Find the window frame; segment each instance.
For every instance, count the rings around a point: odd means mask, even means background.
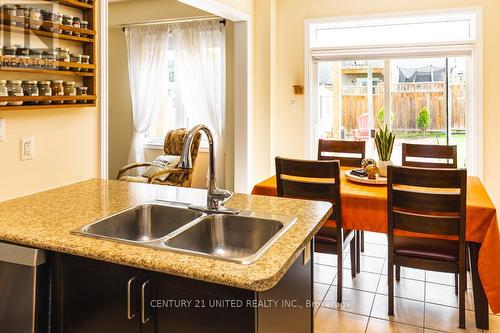
[[[321,60],[325,61],[372,60],[384,60],[392,58],[441,57],[466,56],[468,60],[466,77],[469,87],[467,91],[467,109],[471,111],[467,113],[467,157],[469,173],[477,176],[482,179],[483,171],[483,102],[482,33],[483,20],[482,15],[482,8],[478,7],[418,12],[395,13],[387,15],[371,15],[325,18],[319,19],[306,19],[304,23],[304,55],[305,99],[305,145],[307,158],[315,158],[316,154],[315,125],[316,96],[315,77],[317,73],[317,62]],[[431,43],[418,43],[395,45],[363,45],[344,47],[310,47],[309,39],[311,26],[320,23],[344,21],[361,22],[371,19],[393,18],[404,16],[444,15],[447,13],[473,15],[475,24],[474,30],[475,39],[463,41]],[[390,112],[386,112],[386,117],[390,117]],[[390,93],[385,95],[390,98]]]

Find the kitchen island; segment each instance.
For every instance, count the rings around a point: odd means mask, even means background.
[[[256,262],[247,265],[228,261],[76,235],[71,232],[93,222],[139,204],[156,201],[196,204],[203,204],[206,198],[205,190],[188,189],[94,179],[0,203],[0,240],[17,244],[48,250],[52,285],[51,323],[54,330],[62,332],[108,332],[112,330],[123,332],[193,332],[202,330],[206,332],[308,332],[312,331],[312,238],[330,214],[332,207],[329,203],[239,194],[235,194],[225,206],[243,211],[294,216],[296,221]]]

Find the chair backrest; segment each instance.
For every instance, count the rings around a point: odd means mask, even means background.
[[[341,166],[360,167],[362,161],[365,157],[365,141],[357,141],[335,140],[330,140],[320,139],[318,146],[318,160],[338,160]]]
[[[455,146],[434,145],[414,144],[402,143],[402,165],[407,166],[429,168],[457,168],[457,147]]]
[[[466,201],[467,173],[465,169],[431,169],[408,167],[390,167],[388,169],[387,199],[388,205],[388,228],[390,241],[395,229],[400,230],[419,233],[452,236],[458,236],[460,241],[465,241]]]
[[[358,120],[358,127],[361,129],[368,129],[369,127],[369,115],[368,113],[364,113],[360,115],[357,120]]]
[[[339,228],[341,227],[340,198],[340,166],[338,161],[319,161],[291,159],[276,157],[276,169],[277,195],[281,197],[328,201],[334,204],[333,212],[330,219],[336,220]]]
[[[180,128],[169,131],[166,135],[164,141],[164,153],[167,155],[181,155],[183,150],[184,142],[188,133],[188,130],[184,128]],[[179,186],[187,187],[191,186],[193,172],[201,140],[201,133],[197,133],[197,134],[193,141],[192,146],[191,155],[193,166],[194,167],[188,171],[190,172],[182,173],[175,173],[168,176],[167,180],[175,183]]]

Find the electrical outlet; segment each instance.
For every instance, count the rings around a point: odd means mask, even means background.
[[[32,137],[26,137],[21,139],[21,159],[22,161],[29,160],[33,160],[35,155],[35,139]]]
[[[1,118],[0,119],[0,142],[6,141],[5,140],[5,119]]]

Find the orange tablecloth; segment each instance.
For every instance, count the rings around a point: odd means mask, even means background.
[[[469,176],[467,187],[467,214],[466,237],[467,241],[481,243],[478,261],[479,275],[490,306],[495,313],[500,312],[500,232],[496,214],[496,210],[482,184],[478,178]],[[341,183],[341,199],[343,224],[345,228],[360,230],[387,233],[387,186],[367,185],[355,183],[347,180],[344,174],[345,168],[342,168]],[[276,180],[274,175],[253,187],[252,194],[276,196]]]

